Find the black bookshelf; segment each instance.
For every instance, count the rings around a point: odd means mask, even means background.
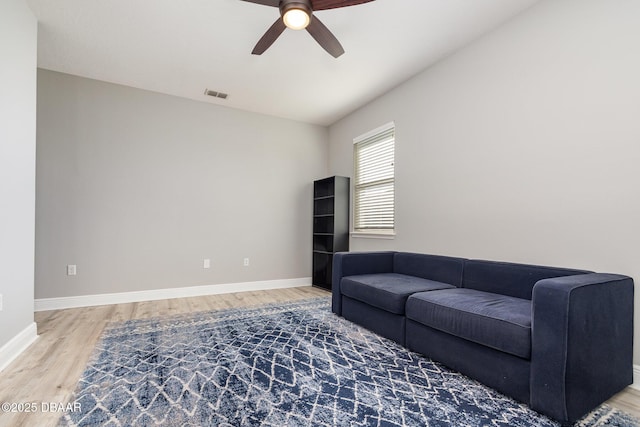
[[[349,201],[350,181],[348,177],[336,176],[314,181],[313,236],[313,269],[312,284],[331,291],[332,279],[332,261],[334,252],[349,251]]]

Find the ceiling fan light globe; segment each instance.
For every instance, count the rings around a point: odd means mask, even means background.
[[[305,10],[296,8],[291,8],[284,13],[283,18],[285,25],[289,28],[293,30],[300,30],[304,29],[309,25],[310,21],[310,16]]]

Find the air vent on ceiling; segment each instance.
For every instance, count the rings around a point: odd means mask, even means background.
[[[229,95],[226,93],[219,92],[217,91],[206,89],[205,91],[205,95],[219,98],[223,99],[227,99]]]

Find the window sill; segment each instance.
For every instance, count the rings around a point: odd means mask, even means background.
[[[382,239],[395,239],[395,235],[396,235],[394,231],[390,231],[368,232],[356,232],[354,231],[350,233],[351,237],[355,238],[359,238]]]

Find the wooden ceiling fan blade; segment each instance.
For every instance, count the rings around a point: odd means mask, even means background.
[[[255,55],[260,55],[266,51],[277,39],[284,31],[286,27],[281,18],[278,18],[275,23],[271,26],[258,42],[251,53]]]
[[[357,5],[370,2],[375,0],[311,0],[313,10],[315,11],[339,8]]]
[[[316,16],[312,16],[310,24],[306,29],[317,42],[330,54],[334,57],[337,58],[345,52],[342,46],[335,36],[331,32]]]
[[[263,5],[277,7],[279,7],[279,0],[241,0],[248,2]]]

